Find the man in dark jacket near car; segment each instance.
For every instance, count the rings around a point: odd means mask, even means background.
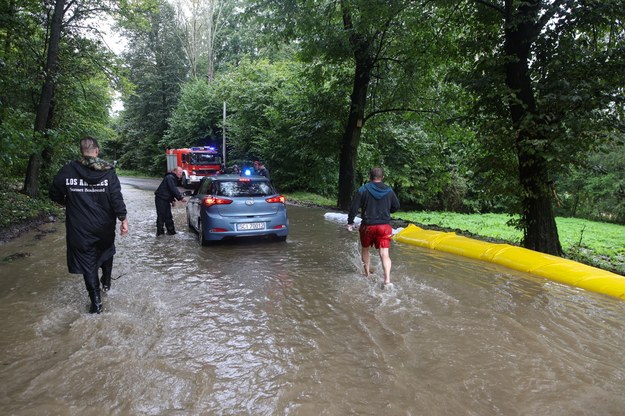
[[[266,177],[266,178],[270,179],[269,171],[268,170],[265,166],[263,162],[259,161],[254,161],[254,174]]]
[[[383,178],[383,169],[375,166],[370,172],[370,181],[359,188],[352,201],[347,220],[348,224],[348,230],[352,231],[355,217],[361,210],[360,240],[362,248],[361,255],[366,276],[370,276],[370,256],[369,249],[373,244],[378,249],[384,273],[384,286],[390,285],[391,260],[389,254],[389,250],[391,243],[392,229],[390,225],[390,214],[398,210],[400,206],[399,201],[392,188],[382,182]]]
[[[52,200],[66,207],[66,220],[67,264],[69,273],[82,274],[91,302],[90,313],[101,313],[102,309],[98,273],[100,266],[103,271],[101,282],[103,290],[110,290],[113,259],[115,252],[115,227],[117,219],[121,222],[120,231],[122,236],[128,234],[128,221],[126,217],[127,212],[121,191],[121,186],[113,165],[99,158],[99,146],[96,139],[89,137],[80,139],[80,148],[82,156],[79,160],[71,162],[62,167],[54,179],[49,194]]]
[[[166,227],[168,236],[176,234],[171,208],[175,204],[175,200],[185,202],[185,199],[178,189],[177,186],[179,180],[182,176],[183,172],[182,168],[176,167],[165,175],[161,183],[155,192],[155,202],[157,214],[157,236],[164,235],[164,226]]]

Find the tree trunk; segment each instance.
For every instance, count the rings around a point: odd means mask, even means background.
[[[523,150],[523,144],[519,144],[519,178],[524,194],[522,201],[522,221],[524,228],[524,236],[522,245],[526,248],[554,255],[562,256],[563,251],[560,243],[551,197],[551,190],[548,178],[548,171],[545,160],[541,157]]]
[[[371,68],[364,67],[357,62],[354,80],[353,90],[351,97],[350,110],[346,127],[342,139],[340,155],[339,176],[339,184],[338,207],[344,210],[348,209],[355,189],[355,169],[357,157],[357,151],[359,144],[361,134],[361,130],[364,120],[364,111],[366,103],[368,87],[371,74]]]
[[[337,207],[345,211],[349,208],[355,189],[355,169],[361,132],[364,122],[364,115],[367,99],[367,94],[374,62],[371,50],[371,43],[365,36],[354,32],[349,7],[342,3],[344,29],[350,32],[350,42],[353,49],[355,64],[354,82],[352,91],[348,118],[341,144],[339,167],[339,179]]]
[[[34,141],[36,150],[30,156],[24,183],[24,192],[29,196],[34,197],[38,196],[39,190],[39,177],[43,160],[42,155],[43,143],[49,121],[49,116],[52,99],[54,94],[55,80],[58,63],[59,48],[65,5],[65,0],[56,0],[55,7],[50,27],[50,37],[48,43],[48,48],[47,59],[44,71],[45,76],[41,91],[40,98],[37,110],[34,128]]]
[[[515,10],[516,0],[506,0],[505,7],[506,17],[504,49],[509,60],[506,66],[506,84],[515,97],[510,102],[509,108],[515,135],[515,144],[519,165],[519,179],[522,190],[522,222],[524,229],[523,247],[558,256],[563,255],[560,243],[552,204],[547,163],[541,149],[536,148],[536,143],[543,142],[538,124],[537,110],[529,70],[530,52],[531,46],[539,30],[537,22],[540,0],[529,0],[523,3]]]

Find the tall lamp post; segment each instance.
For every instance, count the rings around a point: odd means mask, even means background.
[[[222,147],[223,161],[224,169],[226,169],[226,116],[226,103],[224,100],[223,105],[223,117],[222,138]]]

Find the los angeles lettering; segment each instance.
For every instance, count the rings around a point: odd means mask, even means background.
[[[69,186],[108,186],[108,179],[106,179],[97,184],[91,185],[84,181],[84,180],[77,178],[66,178],[66,185]]]

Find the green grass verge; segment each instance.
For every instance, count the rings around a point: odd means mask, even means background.
[[[566,257],[571,259],[625,275],[625,226],[573,218],[564,218],[560,217],[556,219],[560,240]],[[518,245],[522,238],[522,232],[507,224],[511,217],[505,214],[463,214],[444,212],[398,212],[393,217],[427,227],[435,227],[469,233],[478,236],[504,241]]]
[[[128,170],[116,168],[116,173],[118,176],[122,176],[140,178],[154,178],[154,177],[142,172],[132,170]]]
[[[296,192],[292,193],[285,194],[287,200],[292,202],[297,203],[304,205],[313,205],[331,208],[336,206],[336,200],[310,193],[304,192]]]

